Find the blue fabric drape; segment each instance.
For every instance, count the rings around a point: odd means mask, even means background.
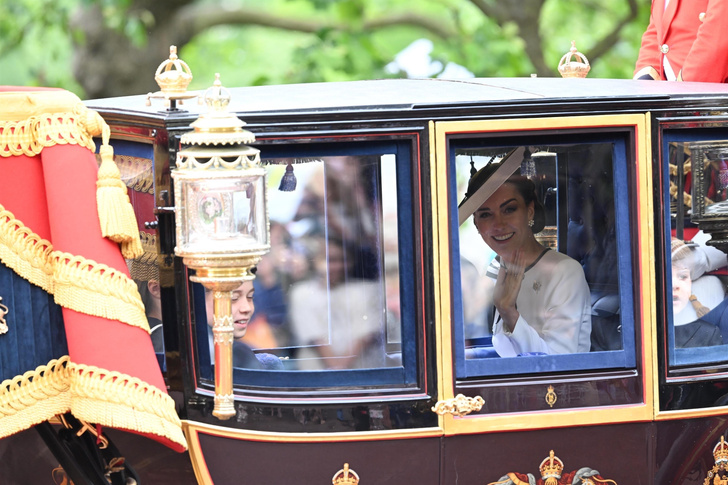
[[[0,381],[12,378],[68,354],[67,343],[63,323],[61,308],[53,301],[53,296],[19,276],[4,264],[0,263],[0,294],[3,303],[7,306],[9,311],[5,318],[9,328],[6,334],[0,334]]]

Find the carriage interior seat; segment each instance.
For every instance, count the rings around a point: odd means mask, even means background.
[[[591,351],[601,351],[618,350],[622,349],[622,341],[620,311],[620,298],[618,293],[606,292],[592,291],[591,295],[592,301],[592,311],[591,315],[592,321],[591,346]]]

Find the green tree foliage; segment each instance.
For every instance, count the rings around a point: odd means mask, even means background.
[[[78,0],[14,0],[0,2],[0,85],[53,86],[63,87],[76,92],[83,92],[80,84],[75,81],[70,67],[72,47],[70,33],[67,27],[70,13],[78,7]]]
[[[590,77],[630,78],[642,35],[649,16],[649,0],[580,1],[562,0],[387,0],[252,0],[231,3],[219,0],[16,0],[0,3],[0,84],[44,85],[68,88],[84,98],[144,93],[158,89],[153,80],[155,68],[169,55],[169,44],[178,45],[180,57],[189,64],[195,77],[191,90],[209,87],[217,71],[226,86],[335,81],[405,76],[386,67],[395,56],[417,39],[428,39],[434,45],[430,57],[443,69],[449,62],[463,66],[479,77],[554,76],[559,61],[574,40],[593,65]]]

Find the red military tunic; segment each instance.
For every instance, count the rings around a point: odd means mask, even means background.
[[[669,76],[671,68],[677,80],[705,82],[728,82],[728,0],[653,0],[650,23],[643,36],[634,76],[638,78],[647,75],[653,79],[674,79]],[[669,66],[663,61],[666,56]]]

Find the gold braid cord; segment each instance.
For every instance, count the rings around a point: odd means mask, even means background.
[[[33,92],[10,92],[0,93],[0,106],[4,107],[0,115],[0,156],[36,156],[46,147],[68,144],[72,144],[96,151],[92,136],[102,136],[102,144],[100,148],[101,162],[98,173],[97,188],[97,206],[102,235],[120,244],[123,256],[130,259],[140,256],[142,252],[137,223],[128,195],[126,186],[121,180],[119,170],[113,161],[113,148],[109,145],[110,129],[99,114],[85,107],[78,97],[67,91],[52,90]]]
[[[106,426],[161,436],[185,447],[186,443],[172,398],[162,391],[136,378],[86,365],[72,363],[67,355],[17,377],[3,381],[0,387],[0,439],[8,436],[60,414],[71,412],[79,419]]]
[[[143,304],[136,285],[126,274],[110,267],[85,258],[53,250],[52,244],[34,233],[0,204],[0,260],[19,275],[53,295],[56,302],[63,307],[86,314],[119,321],[150,332]]]

